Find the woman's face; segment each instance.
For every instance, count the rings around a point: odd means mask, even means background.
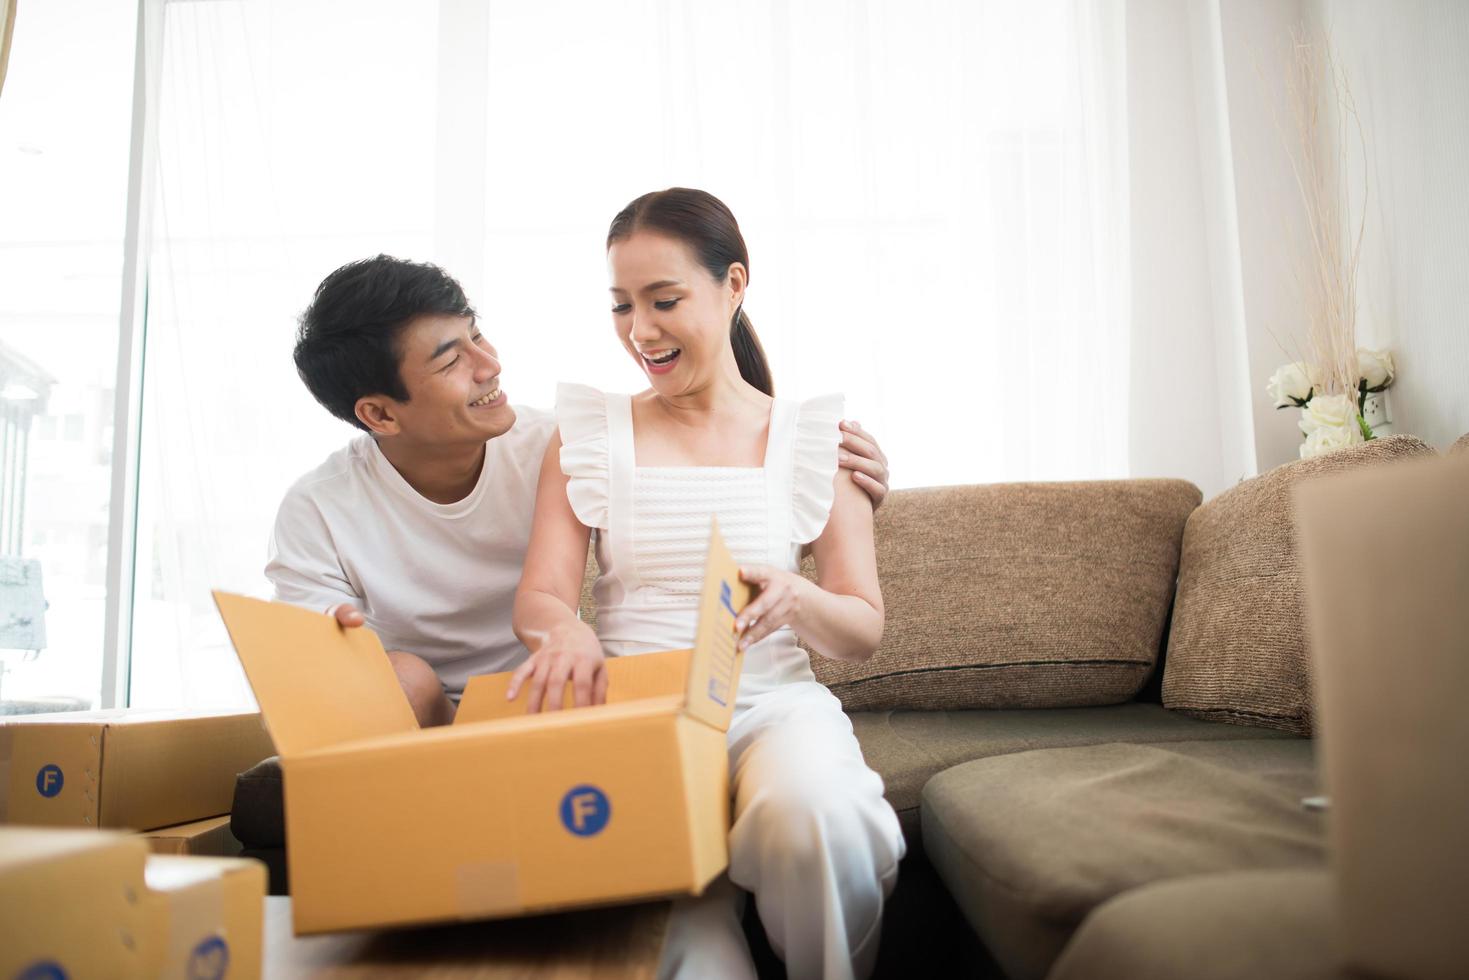
[[[723,282],[714,279],[682,241],[653,232],[639,232],[612,245],[608,250],[613,319],[620,340],[660,394],[675,396],[705,387],[723,367],[736,369],[729,338],[730,322],[742,299],[746,277],[745,267],[735,262]]]

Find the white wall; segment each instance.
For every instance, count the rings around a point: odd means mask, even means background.
[[[1304,305],[1296,277],[1308,255],[1300,195],[1293,182],[1286,141],[1294,138],[1292,111],[1284,80],[1292,27],[1303,27],[1312,38],[1330,37],[1335,58],[1348,77],[1363,125],[1370,192],[1359,293],[1358,345],[1393,349],[1400,376],[1389,397],[1395,432],[1415,434],[1442,449],[1469,428],[1469,194],[1464,177],[1469,168],[1469,4],[1447,0],[1241,0],[1199,0],[1218,7],[1228,106],[1228,126],[1248,365],[1248,393],[1257,467],[1262,471],[1296,458],[1301,438],[1293,411],[1275,411],[1264,392],[1264,384],[1277,365],[1305,352]],[[1360,161],[1349,153],[1346,179],[1360,187]]]
[[[1456,0],[1310,0],[1312,27],[1328,35],[1354,95],[1367,146],[1366,165],[1372,198],[1368,207],[1361,275],[1358,338],[1360,345],[1392,348],[1400,375],[1389,395],[1394,431],[1416,434],[1441,450],[1469,428],[1469,140],[1469,4]],[[1352,167],[1348,178],[1360,182],[1360,167]]]

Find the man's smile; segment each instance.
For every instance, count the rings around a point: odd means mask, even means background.
[[[503,398],[498,379],[496,378],[493,388],[469,403],[470,408],[479,408],[496,406],[502,402]]]

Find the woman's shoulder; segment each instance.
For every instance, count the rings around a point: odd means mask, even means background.
[[[607,516],[609,471],[606,394],[590,385],[563,382],[557,385],[555,417],[561,443],[558,455],[561,470],[568,479],[567,490],[568,499],[580,522],[589,527],[605,527]]]
[[[795,450],[798,456],[805,454],[814,454],[824,458],[828,449],[834,450],[841,439],[840,424],[845,412],[845,395],[838,392],[802,399],[786,400],[788,423],[793,431]]]
[[[793,537],[797,543],[805,544],[819,537],[828,520],[834,500],[841,432],[839,426],[845,407],[845,396],[840,393],[831,393],[794,402],[794,435],[792,441],[792,475]]]
[[[840,392],[834,392],[807,398],[793,400],[798,422],[834,418],[839,422],[844,414],[846,396]]]
[[[606,394],[594,386],[578,383],[561,381],[556,386],[555,411],[558,418],[567,410],[588,410],[605,401]]]

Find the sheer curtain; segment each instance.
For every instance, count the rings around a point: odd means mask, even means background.
[[[752,282],[746,306],[771,358],[778,390],[793,395],[846,391],[850,413],[881,437],[898,485],[1125,475],[1128,312],[1126,134],[1123,43],[1118,4],[1064,1],[944,2],[771,4],[736,19],[709,5],[541,3],[491,5],[486,69],[489,103],[484,305],[491,334],[506,355],[505,386],[517,397],[548,404],[557,379],[582,379],[620,390],[639,385],[639,375],[611,339],[602,238],[615,210],[641,192],[675,184],[704,187],[727,201],[740,220],[751,250]]]
[[[383,251],[409,256],[432,256],[433,120],[421,111],[435,100],[436,28],[433,5],[406,6],[396,0],[360,0],[345,17],[341,5],[325,0],[249,0],[232,4],[168,3],[165,8],[155,223],[149,270],[131,687],[131,703],[138,706],[247,704],[251,697],[209,595],[214,588],[268,595],[262,572],[276,507],[288,485],[356,433],[317,406],[298,379],[291,358],[296,321],[322,277],[346,260]]]
[[[444,262],[466,282],[505,363],[504,385],[514,401],[549,407],[558,379],[629,391],[641,380],[611,334],[602,238],[611,215],[638,193],[675,184],[703,187],[724,199],[740,219],[753,255],[748,310],[765,345],[781,395],[846,391],[849,412],[880,437],[898,485],[1126,476],[1129,301],[1125,48],[1118,0],[1020,0],[786,3],[736,8],[642,0],[491,2],[475,15],[484,35],[446,46],[442,18],[455,3],[357,2],[349,15],[327,0],[246,0],[231,4],[168,3],[155,239],[151,252],[132,700],[140,705],[248,700],[208,596],[210,587],[257,592],[274,508],[288,484],[353,434],[309,400],[289,361],[294,320],[322,276],[344,261],[381,251]],[[437,214],[463,196],[451,247]],[[455,267],[468,228],[474,267]],[[483,156],[484,167],[452,166],[460,152]],[[462,120],[444,106],[473,106]]]

